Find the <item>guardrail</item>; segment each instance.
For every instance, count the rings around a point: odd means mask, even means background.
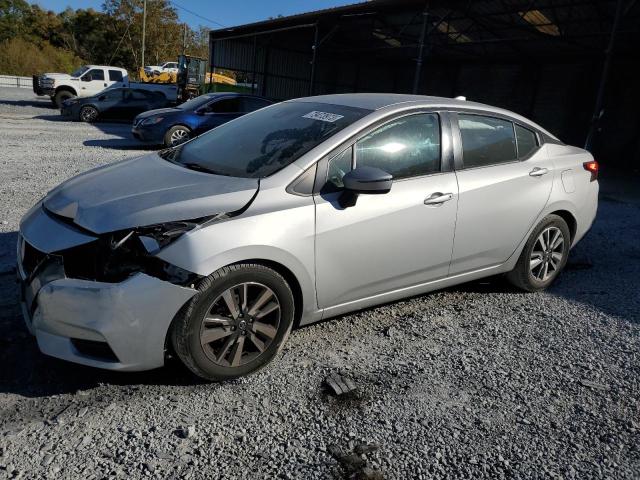
[[[16,76],[0,75],[0,87],[28,88],[32,88],[33,84],[32,77]]]

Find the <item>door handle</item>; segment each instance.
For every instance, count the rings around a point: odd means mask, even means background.
[[[107,87],[107,83],[104,83],[104,86]]]
[[[529,173],[530,176],[536,177],[541,176],[547,174],[549,170],[546,168],[534,167]]]
[[[442,204],[452,199],[453,197],[453,193],[446,193],[444,194],[440,192],[436,192],[431,195],[424,200],[424,204],[427,205],[437,206]]]

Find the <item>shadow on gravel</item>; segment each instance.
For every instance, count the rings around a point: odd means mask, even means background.
[[[87,140],[83,142],[83,145],[90,147],[97,147],[109,149],[124,150],[132,150],[149,151],[161,149],[161,146],[145,144],[133,138],[122,138],[120,139],[103,139]]]
[[[56,109],[49,99],[37,100],[12,100],[0,99],[0,105],[18,106],[23,107],[28,107],[49,108],[52,110]]]

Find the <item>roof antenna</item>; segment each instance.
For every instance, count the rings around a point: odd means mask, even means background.
[[[466,96],[457,96],[456,95],[455,100],[465,101],[467,100]]]

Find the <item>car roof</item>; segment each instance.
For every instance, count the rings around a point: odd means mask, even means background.
[[[558,139],[545,129],[528,119],[514,112],[504,109],[480,103],[444,97],[404,94],[386,93],[349,93],[345,94],[334,94],[300,98],[289,100],[289,102],[317,102],[373,110],[396,106],[401,107],[410,106],[434,108],[474,110],[488,113],[492,113],[506,116],[535,128],[555,139]]]

